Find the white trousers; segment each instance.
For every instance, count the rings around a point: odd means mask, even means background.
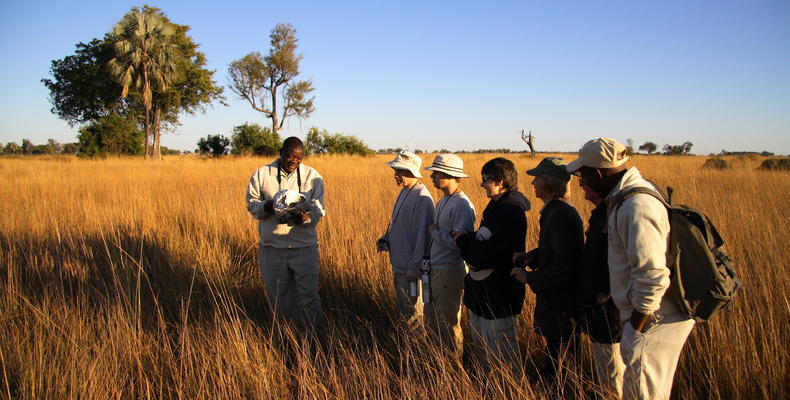
[[[299,324],[304,328],[311,329],[319,336],[323,335],[324,316],[321,311],[321,301],[318,294],[319,282],[319,271],[318,250],[317,245],[303,248],[277,248],[266,246],[259,246],[259,262],[268,298],[272,308],[276,314],[280,314]]]
[[[468,315],[471,330],[471,341],[475,348],[475,352],[483,367],[488,373],[490,362],[494,362],[498,361],[510,365],[514,372],[518,374],[522,372],[520,353],[517,338],[516,316],[512,316],[498,319],[486,319],[481,317],[470,311]],[[499,360],[488,360],[484,353],[489,352]]]
[[[669,399],[674,376],[680,353],[694,325],[694,320],[686,319],[678,314],[663,315],[662,320],[654,323],[643,333],[636,332],[628,321],[625,322],[620,348],[626,368],[624,375],[623,399]]]

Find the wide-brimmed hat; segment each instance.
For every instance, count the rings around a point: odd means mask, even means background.
[[[574,173],[584,166],[594,168],[613,168],[618,167],[630,160],[625,147],[614,139],[608,138],[599,138],[588,141],[579,152],[579,157],[575,160],[569,163],[566,168],[569,173]]]
[[[485,279],[491,275],[491,273],[495,270],[491,269],[470,269],[470,270],[469,274],[472,279],[476,281],[480,281]]]
[[[534,176],[549,175],[563,180],[567,182],[571,179],[571,175],[566,168],[568,163],[563,159],[559,157],[546,157],[534,168],[526,171],[528,175]]]
[[[397,155],[393,160],[387,163],[387,165],[394,169],[408,170],[414,175],[412,176],[419,178],[423,176],[419,173],[422,162],[422,159],[414,153],[407,151],[400,151]]]
[[[441,172],[453,177],[462,178],[470,177],[463,172],[463,160],[459,157],[453,154],[440,154],[435,157],[432,165],[423,169],[428,170]]]

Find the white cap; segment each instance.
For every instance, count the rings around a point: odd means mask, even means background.
[[[569,163],[566,168],[568,172],[574,173],[584,166],[594,168],[612,168],[619,167],[631,159],[626,153],[626,148],[621,144],[615,140],[610,138],[599,138],[588,141],[579,152],[579,157],[575,160]]]

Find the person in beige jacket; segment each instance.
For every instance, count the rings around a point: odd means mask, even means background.
[[[667,267],[666,254],[669,231],[668,213],[663,204],[650,195],[638,194],[625,200],[619,208],[608,216],[608,258],[611,296],[620,313],[624,326],[620,349],[625,366],[622,395],[624,399],[669,399],[674,374],[681,350],[694,325],[694,321],[683,314],[670,298],[664,296],[670,282],[670,273]],[[643,178],[636,167],[626,168],[625,163],[629,160],[624,146],[613,139],[602,138],[589,141],[580,150],[578,159],[568,164],[567,170],[581,178],[585,184],[609,202],[622,191],[634,187],[654,188],[652,184]]]
[[[316,225],[325,214],[324,205],[324,185],[322,176],[314,169],[303,164],[304,146],[301,140],[295,137],[289,137],[283,143],[278,159],[254,172],[249,183],[246,198],[247,210],[258,221],[259,243],[259,263],[269,301],[275,314],[280,314],[319,336],[323,336],[324,322],[318,290],[319,284],[319,258]]]

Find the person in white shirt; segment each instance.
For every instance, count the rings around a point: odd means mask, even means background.
[[[322,176],[314,169],[303,164],[304,146],[301,140],[295,137],[289,137],[284,142],[277,160],[258,169],[251,177],[246,196],[247,210],[258,221],[259,243],[259,262],[268,299],[275,314],[284,316],[322,338],[324,331],[324,317],[321,311],[321,302],[318,294],[319,280],[319,258],[316,229],[316,225],[325,214],[324,205],[324,185]],[[286,204],[285,199],[296,203]]]
[[[638,194],[626,199],[619,208],[608,215],[608,258],[611,296],[620,313],[620,319],[625,323],[620,348],[625,365],[623,399],[669,399],[674,375],[680,353],[694,324],[665,293],[670,283],[670,273],[667,267],[666,254],[669,231],[668,213],[662,203],[650,195]],[[643,178],[635,167],[626,168],[625,164],[629,159],[624,146],[613,139],[601,138],[588,141],[579,152],[579,158],[568,164],[567,169],[570,173],[580,176],[583,182],[609,203],[622,191],[635,187],[644,187],[654,190],[653,185]]]
[[[459,359],[463,349],[463,333],[460,325],[462,296],[467,267],[451,234],[453,232],[474,232],[475,211],[471,202],[464,192],[460,190],[460,180],[469,176],[463,172],[463,160],[454,154],[441,154],[436,156],[431,166],[424,169],[431,171],[432,184],[443,193],[443,197],[437,202],[434,223],[428,227],[430,235],[430,299],[424,306],[425,323],[434,339],[438,340],[454,352]]]
[[[422,302],[420,301],[418,279],[421,265],[429,243],[428,226],[433,223],[434,203],[429,190],[419,181],[422,161],[416,154],[403,150],[391,161],[387,163],[394,171],[395,182],[401,189],[396,200],[387,232],[377,242],[377,251],[388,251],[394,277],[394,284],[398,309],[401,316],[411,327],[417,327],[422,317]]]

